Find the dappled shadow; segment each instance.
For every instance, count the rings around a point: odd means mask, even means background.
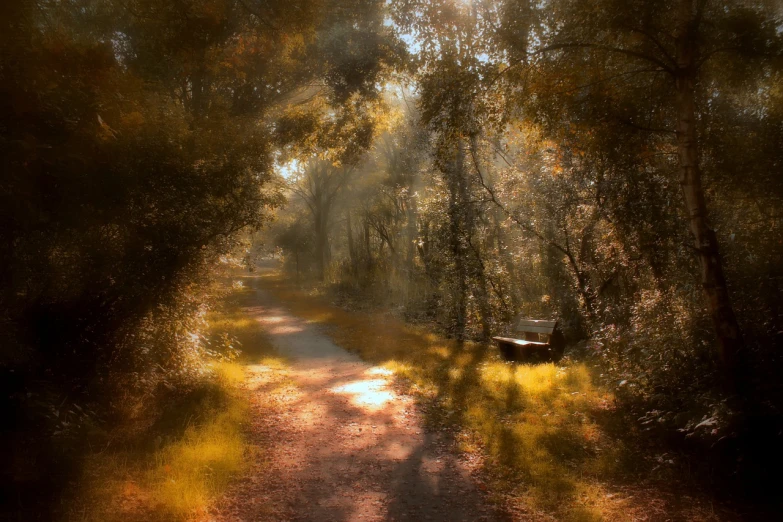
[[[218,519],[349,521],[354,520],[489,520],[490,516],[481,496],[455,457],[444,450],[445,441],[438,435],[424,432],[414,400],[395,392],[394,373],[382,367],[373,367],[335,344],[321,332],[318,326],[296,317],[260,292],[244,311],[261,324],[279,353],[291,362],[284,375],[290,385],[271,390],[261,385],[256,389],[274,404],[264,414],[266,420],[252,428],[251,437],[268,448],[269,453],[216,509]]]
[[[443,497],[442,480],[435,481],[423,470],[440,465],[435,477],[453,477],[452,459],[433,464],[431,458],[441,446],[463,449],[466,462],[483,467],[483,472],[476,476],[480,484],[524,519],[598,520],[677,519],[677,513],[706,513],[693,497],[681,504],[676,501],[682,494],[671,495],[630,475],[623,440],[629,435],[606,429],[602,418],[610,413],[612,397],[607,391],[594,384],[592,372],[586,364],[567,360],[559,364],[514,364],[503,362],[492,347],[468,342],[459,344],[424,328],[404,323],[388,313],[353,313],[333,306],[316,296],[296,290],[278,274],[266,273],[255,279],[296,314],[308,319],[300,323],[323,330],[337,343],[363,359],[393,371],[400,386],[418,403],[418,423],[432,429],[412,446],[407,446],[390,469],[385,457],[360,464],[381,466],[385,474],[404,477],[399,483],[384,482],[381,496],[372,501],[385,505],[387,518],[426,520],[427,514],[411,515],[417,500],[406,493],[409,483],[426,498]],[[331,385],[342,389],[349,406],[365,412],[361,395],[380,391],[373,375],[355,376]],[[481,503],[474,487],[471,494],[457,496]],[[358,431],[360,423],[349,425],[345,433]]]
[[[573,432],[574,422],[553,422],[540,417],[547,409],[558,410],[562,415],[564,395],[572,403],[571,389],[578,389],[579,383],[570,381],[571,375],[565,375],[563,384],[569,388],[569,393],[552,384],[537,387],[534,395],[520,384],[517,369],[530,368],[535,375],[535,366],[504,364],[495,356],[490,356],[495,347],[485,344],[445,340],[429,332],[404,327],[388,316],[349,314],[337,309],[319,307],[309,310],[295,298],[287,301],[310,317],[320,318],[327,324],[340,324],[330,334],[367,359],[387,366],[401,368],[406,378],[427,384],[413,395],[421,406],[424,424],[438,435],[438,444],[452,448],[458,443],[456,437],[465,426],[474,426],[481,431],[489,453],[487,473],[504,482],[495,486],[503,490],[533,487],[540,503],[550,509],[557,503],[570,503],[578,490],[572,467],[580,460],[572,457],[577,454],[579,431]],[[491,390],[485,374],[488,363],[503,376],[497,390]],[[415,451],[405,466],[422,466]],[[410,501],[390,504],[390,510],[404,510]],[[271,281],[271,287],[285,295],[287,291],[279,282]],[[420,491],[434,491],[431,483],[416,483]],[[407,497],[400,493],[399,500]]]

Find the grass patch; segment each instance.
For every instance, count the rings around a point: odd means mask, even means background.
[[[386,367],[403,379],[420,399],[428,422],[451,434],[462,451],[483,453],[491,495],[505,504],[515,504],[529,516],[574,521],[633,520],[627,496],[618,493],[618,479],[632,477],[635,467],[621,442],[606,435],[596,419],[613,405],[613,396],[595,383],[590,367],[578,362],[529,365],[507,363],[499,358],[495,349],[482,344],[454,341],[400,321],[389,315],[347,312],[292,287],[281,274],[269,273],[253,278],[283,301],[296,315],[325,325],[336,343],[356,353],[369,362]]]
[[[201,383],[182,395],[167,397],[153,423],[142,430],[137,426],[127,426],[117,430],[116,439],[123,440],[90,455],[85,462],[83,476],[68,512],[68,521],[178,521],[203,519],[207,515],[209,506],[245,468],[249,449],[245,434],[245,425],[249,415],[249,400],[244,390],[247,364],[267,364],[276,368],[284,365],[259,325],[243,311],[243,306],[251,304],[255,291],[235,283],[222,301],[208,316],[207,340],[214,346],[227,343],[234,347],[242,346],[242,355],[235,361],[212,361],[210,374]],[[123,430],[137,430],[137,435],[124,437]]]
[[[208,328],[207,335],[211,344],[218,344],[227,340],[231,342],[237,341],[242,351],[238,362],[245,364],[268,363],[272,365],[278,365],[285,362],[284,358],[280,357],[269,339],[258,322],[246,313],[245,308],[254,305],[256,290],[251,286],[244,284],[242,277],[224,280],[223,285],[232,288],[224,299],[207,315]]]
[[[239,393],[240,386],[244,380],[244,372],[241,366],[235,363],[220,363],[216,369],[215,389],[195,405],[195,409],[204,418],[190,422],[181,438],[167,445],[155,454],[155,463],[145,477],[156,510],[170,519],[180,519],[205,512],[211,499],[224,490],[232,478],[244,468],[244,447],[243,424],[247,416],[247,405]]]

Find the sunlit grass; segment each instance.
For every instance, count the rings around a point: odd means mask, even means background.
[[[252,300],[254,291],[236,284],[220,305],[208,315],[208,331],[204,333],[214,344],[226,334],[233,344],[239,342],[243,354],[236,362],[218,361],[210,363],[212,370],[209,377],[183,397],[166,405],[152,426],[140,429],[138,436],[130,437],[118,447],[109,446],[89,457],[85,464],[83,478],[68,518],[72,520],[95,521],[169,521],[206,520],[211,503],[246,467],[248,450],[244,429],[249,413],[249,400],[244,385],[246,378],[245,364],[259,364],[282,369],[287,363],[277,355],[258,322],[249,317],[241,308]]]
[[[240,361],[246,363],[260,363],[272,365],[284,364],[284,360],[277,354],[268,337],[257,321],[245,312],[242,307],[252,305],[256,291],[250,286],[233,284],[231,291],[219,306],[207,315],[208,327],[208,335],[215,343],[221,334],[227,333],[239,342],[239,346],[242,352]]]
[[[410,384],[410,389],[420,397],[428,422],[455,432],[460,449],[466,452],[480,452],[485,455],[491,494],[498,498],[510,496],[542,516],[575,521],[624,520],[621,502],[607,500],[610,495],[605,484],[606,479],[624,474],[621,445],[606,437],[593,414],[606,409],[612,398],[606,390],[595,384],[590,368],[579,362],[529,365],[503,362],[493,347],[474,343],[459,343],[407,324],[386,314],[367,314],[347,312],[290,287],[281,276],[271,273],[258,277],[261,284],[280,298],[297,315],[314,322],[323,323],[337,344],[357,353],[366,360],[389,370]]]
[[[188,426],[180,439],[166,446],[155,454],[155,465],[149,470],[145,479],[157,510],[177,519],[182,519],[205,512],[211,499],[224,490],[232,478],[244,468],[244,446],[243,425],[247,415],[247,404],[240,396],[240,386],[244,380],[244,372],[241,366],[235,363],[220,363],[216,369],[217,376],[215,385],[223,392],[220,398],[207,397],[199,407],[204,419],[201,423],[193,423]]]

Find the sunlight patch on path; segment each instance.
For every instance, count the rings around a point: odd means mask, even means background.
[[[295,326],[285,325],[283,326],[272,327],[268,329],[269,334],[274,335],[284,335],[302,332],[303,328]]]
[[[389,383],[384,379],[370,379],[355,381],[329,389],[332,393],[352,395],[351,402],[356,406],[371,409],[381,409],[390,401],[395,397],[394,393],[386,389]]]
[[[381,367],[374,367],[365,372],[369,375],[374,375],[385,376],[389,377],[395,374],[393,371],[389,369]]]

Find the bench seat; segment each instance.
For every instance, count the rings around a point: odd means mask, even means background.
[[[549,343],[542,342],[530,341],[520,339],[500,337],[492,337],[493,340],[500,342],[518,345],[521,346],[532,345],[545,346],[549,346]]]
[[[497,336],[492,338],[497,344],[505,360],[520,361],[536,360],[541,361],[558,360],[562,355],[565,341],[557,326],[557,321],[524,318],[523,316],[519,316],[515,319],[512,329],[511,335],[517,335],[517,337],[503,337]]]

